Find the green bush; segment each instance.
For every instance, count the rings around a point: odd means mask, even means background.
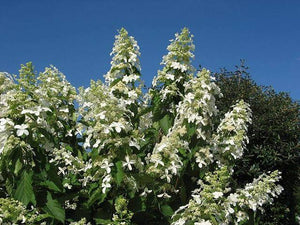
[[[19,76],[11,76],[6,73],[0,73],[0,212],[0,222],[31,224],[69,224],[73,225],[104,224],[161,224],[184,225],[254,224],[260,211],[283,191],[278,182],[281,176],[278,170],[262,173],[249,182],[233,182],[236,159],[243,159],[244,148],[249,140],[247,136],[248,125],[251,121],[251,111],[248,103],[242,100],[233,103],[231,109],[219,119],[215,99],[222,95],[208,70],[204,69],[195,74],[195,70],[191,63],[194,47],[192,39],[188,29],[184,28],[180,34],[176,34],[168,47],[168,54],[163,57],[162,63],[163,67],[153,81],[153,85],[147,93],[143,93],[139,58],[140,52],[136,41],[122,28],[117,36],[113,49],[111,67],[105,76],[105,83],[99,81],[92,81],[89,87],[76,90],[59,70],[52,66],[39,74],[35,72],[32,63],[22,64]]]

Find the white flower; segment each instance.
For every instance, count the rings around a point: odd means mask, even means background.
[[[186,66],[181,64],[178,62],[172,62],[171,65],[172,68],[181,70],[181,72],[185,72],[187,69],[187,67]]]
[[[85,187],[86,186],[88,181],[92,179],[89,179],[92,177],[89,176],[84,176],[82,182],[83,180],[82,185]]]
[[[182,168],[178,165],[177,166],[173,160],[171,163],[171,167],[170,165],[169,170],[171,170],[174,175],[176,175],[178,170],[178,169]]]
[[[152,192],[152,190],[150,190],[146,187],[145,186],[144,191],[139,195],[142,196],[147,196],[147,194]]]
[[[106,175],[103,179],[103,182],[106,183],[110,182],[111,178],[111,176],[110,175]]]
[[[185,100],[189,102],[191,105],[193,98],[194,100],[195,96],[193,93],[189,93],[185,95]]]
[[[155,154],[151,155],[151,157],[150,162],[155,163],[154,167],[157,168],[159,164],[162,166],[164,166],[164,162],[161,160],[161,156],[158,154]]]
[[[160,194],[157,195],[158,198],[171,198],[170,194],[169,196],[165,191],[164,193]]]
[[[238,194],[234,193],[235,194],[230,194],[227,198],[230,202],[232,204],[235,206],[238,201]]]
[[[223,193],[221,192],[214,192],[212,193],[214,198],[217,199],[223,196]]]
[[[21,223],[25,223],[26,221],[26,219],[24,215],[22,215],[22,219]]]
[[[105,193],[106,191],[106,189],[111,187],[111,184],[109,183],[111,179],[111,176],[110,175],[106,175],[103,179],[102,182],[103,182],[101,186],[102,186],[102,192]]]
[[[248,200],[250,201],[248,203],[250,208],[254,211],[256,211],[257,207],[257,202],[256,202],[252,200]]]
[[[45,111],[43,112],[50,111],[51,113],[51,109],[50,109],[46,107],[43,107],[39,106],[37,107],[35,108],[37,109],[26,109],[22,110],[21,114],[27,114],[25,113],[33,114],[37,116],[39,116],[41,112]]]
[[[1,136],[0,139],[0,155],[4,149],[7,139],[7,136],[3,135],[5,136]]]
[[[110,162],[106,159],[103,161],[103,165],[102,163],[101,168],[105,169],[107,173],[110,173],[111,172],[111,168],[109,167],[111,167],[115,164],[111,163],[108,163]]]
[[[2,132],[6,131],[6,124],[11,124],[9,125],[13,126],[13,123],[10,119],[2,118],[0,120],[0,132]]]
[[[197,194],[195,195],[192,194],[193,200],[195,200],[197,204],[201,204],[202,200],[201,202],[201,196]]]
[[[63,186],[66,188],[71,189],[72,187],[73,186],[67,183],[66,182]]]
[[[29,133],[27,129],[28,127],[28,125],[24,124],[20,125],[15,125],[14,128],[17,129],[17,136],[22,136],[24,133],[26,136],[29,135]]]
[[[157,77],[154,77],[152,81],[152,85],[154,88],[157,84],[157,79],[158,81]]]
[[[161,144],[156,148],[157,152],[161,152],[166,146],[167,148],[167,144],[163,143],[164,144]]]
[[[208,221],[202,221],[200,222],[195,222],[194,225],[213,225]]]
[[[90,141],[92,137],[92,134],[89,134],[85,141],[83,145],[84,148],[89,148],[90,146]]]
[[[172,177],[171,173],[170,175],[168,169],[165,169],[165,174],[159,178],[163,179],[166,178],[167,182],[170,183]]]
[[[95,117],[98,117],[103,120],[104,118],[105,120],[105,115],[106,111],[102,111],[102,112],[96,115]]]
[[[93,148],[97,148],[101,142],[100,139],[97,139],[97,140],[93,146]]]
[[[68,136],[72,137],[73,136],[72,131],[74,130],[69,130],[65,136],[68,137]]]
[[[61,174],[65,175],[65,169],[67,168],[63,167],[65,168],[59,167],[58,166],[58,170],[59,170],[57,174],[59,174],[57,175]]]
[[[127,166],[130,171],[132,170],[132,166],[131,165],[135,164],[136,161],[134,160],[130,160],[129,156],[127,156],[129,155],[125,156],[125,163],[123,160],[123,165],[122,163],[123,167]]]
[[[67,108],[62,108],[58,111],[68,113],[69,111],[69,109]]]
[[[135,141],[131,140],[129,143],[129,146],[134,147],[136,147],[139,151],[140,147],[139,144]]]
[[[175,76],[172,74],[166,74],[166,79],[173,80],[174,80]]]
[[[116,122],[112,122],[110,125],[110,127],[115,129],[117,133],[120,133],[122,129],[125,129],[125,127],[122,123]]]
[[[132,75],[126,75],[121,79],[126,83],[128,83],[136,80],[140,77],[139,76],[135,74],[130,74]]]
[[[132,99],[136,99],[138,96],[138,95],[135,90],[132,90],[128,92],[128,97]]]
[[[105,128],[103,131],[103,133],[107,134],[111,131],[110,130],[109,128]]]
[[[186,221],[182,218],[181,218],[174,223],[171,225],[184,225]]]
[[[105,193],[107,191],[105,190],[111,187],[111,184],[109,183],[102,183],[102,193]]]

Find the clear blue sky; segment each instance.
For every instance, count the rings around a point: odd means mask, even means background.
[[[263,0],[259,1],[247,0],[133,0],[85,0],[53,0],[49,1],[37,0],[0,0],[0,71],[5,71],[16,74],[21,64],[32,61],[38,71],[42,71],[44,67],[52,64],[59,68],[76,87],[89,85],[90,79],[98,79],[109,70],[111,59],[109,55],[118,29],[125,27],[132,36],[134,36],[141,48],[142,77],[149,86],[153,77],[160,68],[160,63],[170,39],[186,25],[194,35],[194,42],[196,46],[194,65],[200,65],[216,72],[221,66],[232,70],[241,58],[246,59],[252,77],[258,84],[271,85],[278,91],[288,91],[294,99],[300,100],[300,0]]]

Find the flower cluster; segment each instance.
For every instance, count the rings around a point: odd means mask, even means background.
[[[41,216],[35,208],[30,209],[32,210],[27,210],[25,206],[20,202],[16,200],[9,198],[0,198],[0,224],[27,224],[31,225],[36,224],[40,221],[41,221],[43,217]],[[45,223],[40,223],[43,224]]]
[[[263,210],[262,206],[268,203],[272,203],[274,197],[276,197],[282,192],[282,186],[274,184],[280,179],[278,171],[275,171],[267,176],[265,173],[251,183],[247,184],[243,189],[239,189],[234,192],[230,187],[229,180],[231,173],[226,166],[224,166],[212,173],[206,175],[205,182],[199,180],[200,188],[194,190],[192,194],[192,198],[187,205],[182,206],[173,214],[174,221],[171,225],[200,224],[220,224],[224,225],[235,224],[237,225],[248,220],[249,219],[248,210],[249,208],[255,211],[258,209]]]
[[[175,104],[168,105],[176,98],[182,94],[184,89],[183,84],[188,80],[193,78],[193,74],[195,70],[193,66],[191,65],[191,61],[194,57],[193,51],[195,47],[193,43],[192,36],[187,28],[184,28],[180,34],[176,33],[175,35],[175,39],[171,40],[171,44],[167,47],[168,51],[169,51],[167,55],[163,56],[163,59],[161,63],[164,67],[162,70],[158,71],[158,75],[153,80],[152,85],[155,90],[159,90],[160,99],[165,105],[169,110],[173,110],[173,107],[179,102],[175,102]]]
[[[173,176],[178,175],[179,171],[183,164],[181,159],[178,154],[181,148],[185,151],[189,151],[188,143],[181,138],[186,134],[186,130],[184,126],[182,126],[182,122],[180,119],[176,119],[172,128],[171,128],[166,136],[163,136],[161,142],[155,145],[152,153],[149,158],[148,169],[148,173],[153,174],[153,173],[159,175],[161,179],[163,179],[170,183]]]
[[[99,81],[97,82],[92,81],[90,87],[86,89],[81,88],[79,95],[79,102],[80,106],[79,111],[83,121],[89,125],[87,127],[84,123],[78,124],[80,132],[84,132],[86,136],[85,142],[83,146],[86,148],[95,148],[100,150],[107,144],[114,143],[118,143],[121,145],[122,143],[119,137],[113,138],[114,134],[126,133],[133,129],[130,122],[123,116],[128,113],[128,109],[126,109],[125,105],[122,105],[120,100],[112,94],[106,86]]]
[[[248,104],[241,100],[234,105],[232,111],[226,113],[224,118],[221,122],[217,129],[217,134],[213,137],[214,151],[216,157],[220,164],[224,164],[225,163],[226,165],[231,161],[242,157],[243,153],[243,149],[248,141],[247,132],[247,123],[251,123],[251,110]]]
[[[209,71],[204,69],[200,72],[198,72],[197,76],[190,80],[184,84],[185,88],[185,93],[183,101],[179,103],[177,108],[177,112],[180,116],[188,121],[188,123],[195,123],[197,130],[197,137],[205,140],[211,136],[212,118],[218,113],[217,109],[215,105],[215,96],[221,96],[220,90],[218,86],[214,83]]]
[[[75,222],[71,222],[70,225],[91,225],[91,223],[86,221],[86,218],[83,218],[79,221]]]
[[[130,105],[136,102],[142,93],[141,90],[141,86],[136,86],[141,82],[140,77],[140,71],[141,69],[138,56],[140,56],[139,47],[133,37],[128,35],[128,33],[123,27],[119,32],[119,34],[114,38],[116,38],[113,49],[111,53],[113,56],[111,63],[111,68],[108,73],[104,76],[107,84],[110,88],[111,92],[116,96],[122,99],[126,105]]]
[[[128,210],[128,201],[122,196],[121,196],[117,198],[115,202],[115,212],[113,215],[112,219],[113,223],[110,223],[111,225],[116,224],[124,225],[128,225],[132,224],[131,221],[131,219],[133,215],[133,213]]]

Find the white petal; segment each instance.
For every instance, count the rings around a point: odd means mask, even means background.
[[[121,132],[121,128],[119,127],[115,127],[116,132],[119,133]]]

